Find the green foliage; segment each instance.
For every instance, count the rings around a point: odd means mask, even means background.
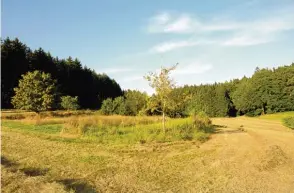
[[[283,124],[287,127],[292,128],[290,129],[294,129],[294,116],[292,117],[287,117],[283,119]]]
[[[112,114],[121,115],[126,115],[126,106],[125,99],[122,97],[116,97],[116,98],[112,100],[113,99],[109,98],[107,99],[102,102],[102,106],[100,110],[102,114],[107,115],[114,115]]]
[[[175,69],[177,65],[176,65],[169,68],[161,68],[161,70],[159,74],[151,72],[146,76],[144,78],[148,81],[150,86],[155,90],[155,94],[152,101],[151,100],[150,105],[153,107],[151,108],[154,112],[154,110],[161,111],[163,114],[167,112],[168,109],[172,109],[175,105],[173,100],[171,99],[171,95],[172,91],[175,87],[175,83],[173,79],[170,78],[170,75],[171,71],[175,70]]]
[[[165,115],[169,112],[174,111],[179,108],[181,104],[185,102],[185,98],[184,100],[176,100],[180,98],[174,96],[177,96],[173,94],[173,90],[175,89],[175,82],[170,76],[171,71],[175,70],[177,66],[177,64],[169,68],[163,68],[162,66],[160,73],[154,73],[150,72],[148,76],[143,77],[148,81],[150,86],[155,90],[155,95],[152,96],[148,102],[148,106],[151,110],[151,112],[156,111],[162,113],[162,122],[163,132],[165,132]],[[185,95],[180,95],[183,96]]]
[[[102,102],[102,105],[100,110],[102,114],[106,115],[110,115],[114,113],[114,111],[113,102],[111,98],[108,98]]]
[[[189,90],[192,96],[191,101],[190,99],[186,105],[186,110],[188,114],[193,115],[201,112],[205,112],[207,114],[212,117],[222,116],[223,117],[229,115],[234,109],[229,93],[231,92],[230,88],[230,84],[226,83],[220,84],[221,83],[217,84],[208,85],[192,86],[187,86],[183,88],[185,90]]]
[[[11,99],[14,94],[13,88],[17,86],[22,74],[32,71],[38,70],[46,73],[50,73],[52,77],[58,81],[58,96],[78,96],[79,100],[79,105],[84,109],[97,109],[101,107],[102,101],[108,98],[114,98],[123,95],[122,90],[115,80],[112,79],[105,74],[98,74],[94,71],[86,67],[83,67],[80,61],[71,57],[65,59],[61,59],[54,57],[48,52],[44,51],[43,49],[31,50],[17,39],[11,40],[8,38],[1,41],[1,68],[2,72],[1,81],[1,108],[12,108]]]
[[[2,70],[1,77],[1,108],[13,108],[11,103],[11,99],[14,94],[14,89],[18,84],[20,78],[21,80],[21,75],[26,73],[29,69],[29,62],[28,57],[29,59],[30,52],[29,48],[24,44],[20,42],[17,38],[15,40],[11,40],[8,38],[4,40],[1,39],[1,72]]]
[[[120,115],[128,115],[133,116],[138,115],[141,110],[142,113],[143,108],[145,108],[148,99],[148,95],[139,91],[133,90],[128,90],[124,92],[124,96],[122,97],[117,97],[113,99],[109,98],[103,101],[101,109],[102,114],[107,115],[111,115],[115,114]]]
[[[177,89],[179,94],[183,93],[187,93],[192,95],[191,99],[185,103],[181,111],[191,115],[196,114],[202,111],[209,115],[211,117],[218,117],[242,115],[246,114],[248,116],[257,116],[263,114],[267,114],[294,110],[294,65],[279,67],[275,69],[257,69],[252,77],[250,79],[245,77],[240,80],[236,79],[229,82],[194,86],[185,86]]]
[[[123,99],[117,99],[116,103],[124,101],[123,105],[112,104],[116,111],[103,107],[105,114],[144,115],[155,115],[164,114],[170,117],[183,117],[204,111],[209,117],[218,117],[242,115],[254,116],[294,110],[294,64],[271,69],[261,69],[257,68],[252,77],[230,80],[229,82],[200,85],[193,85],[176,88],[174,82],[169,76],[170,72],[175,69],[176,65],[171,68],[162,68],[160,74],[151,73],[146,77],[150,84],[155,90],[155,95],[149,98],[146,93],[130,90],[123,92],[117,82],[109,77],[105,74],[98,74],[94,71],[82,65],[78,59],[70,57],[63,59],[51,56],[52,55],[42,49],[32,50],[17,39],[11,40],[8,38],[1,40],[1,67],[2,71],[1,82],[1,108],[13,108],[11,99],[14,95],[14,88],[17,87],[22,75],[30,71],[38,70],[51,74],[52,78],[57,80],[58,93],[54,93],[58,96],[78,96],[79,104],[82,109],[99,109],[105,99],[109,98],[114,99],[123,95]],[[57,109],[57,106],[51,106],[51,109]]]
[[[126,106],[124,97],[116,97],[113,101],[113,110],[112,114],[123,115],[127,114],[126,113]]]
[[[76,96],[77,97],[66,96],[62,96],[61,99],[61,106],[63,109],[70,110],[76,110],[80,108],[79,105],[78,101],[78,97]]]
[[[232,99],[234,104],[238,110],[245,113],[250,111],[255,104],[254,95],[255,97],[252,87],[252,85],[249,79],[245,78],[243,78],[239,84],[237,89],[236,90],[232,95]]]
[[[54,96],[56,91],[55,84],[55,80],[52,79],[50,74],[38,71],[29,72],[23,76],[19,83],[18,87],[14,89],[15,91],[15,95],[12,99],[12,103],[15,108],[26,110],[30,110],[36,112],[44,111],[52,108],[54,101]]]
[[[256,116],[262,114],[275,113],[277,112],[290,111],[294,109],[294,96],[293,98],[294,83],[293,79],[294,75],[294,65],[288,66],[279,67],[276,69],[257,69],[251,79],[243,79],[232,96],[233,97],[233,101],[237,108],[244,114],[252,116]]]
[[[126,111],[125,115],[130,115],[134,116],[139,114],[139,112],[145,108],[146,108],[148,97],[148,96],[145,92],[141,92],[136,90],[128,90],[124,92],[125,101],[125,105]]]

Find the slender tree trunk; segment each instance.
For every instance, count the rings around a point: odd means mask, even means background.
[[[163,112],[162,117],[163,132],[165,133],[165,112]]]

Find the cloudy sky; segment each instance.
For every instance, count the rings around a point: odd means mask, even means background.
[[[49,1],[29,0],[25,1],[11,0],[2,0],[2,16],[1,37],[17,37],[33,49],[40,47],[51,52],[55,56],[62,58],[70,56],[79,58],[83,64],[95,70],[99,73],[105,72],[119,83],[123,89],[138,89],[143,91],[152,92],[143,76],[150,71],[156,71],[162,66],[170,66],[179,62],[177,70],[173,75],[178,85],[208,83],[233,79],[252,75],[256,67],[272,67],[294,63],[294,0],[224,0],[220,1],[210,0],[203,1],[197,0],[183,0],[179,1],[161,0],[140,1],[136,0],[91,0],[83,1],[77,0]]]

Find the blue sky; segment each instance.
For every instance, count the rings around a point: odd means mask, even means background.
[[[224,0],[220,1],[210,0],[203,1],[197,0],[183,0],[179,1],[161,0],[140,1],[136,0],[89,0],[83,1],[79,0],[52,0],[48,1],[32,0],[21,1],[17,0],[2,0],[2,16],[1,37],[17,37],[33,49],[41,47],[55,56],[62,58],[70,56],[79,58],[83,64],[95,70],[99,73],[105,72],[119,83],[123,89],[138,89],[143,91],[152,92],[143,76],[149,71],[156,71],[162,66],[170,66],[179,62],[178,68],[173,75],[178,85],[208,83],[228,80],[252,75],[256,67],[272,67],[294,63],[294,0]]]

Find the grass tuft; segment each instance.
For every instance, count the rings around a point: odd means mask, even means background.
[[[283,124],[287,127],[292,128],[290,129],[294,129],[294,116],[290,117],[283,118]]]

